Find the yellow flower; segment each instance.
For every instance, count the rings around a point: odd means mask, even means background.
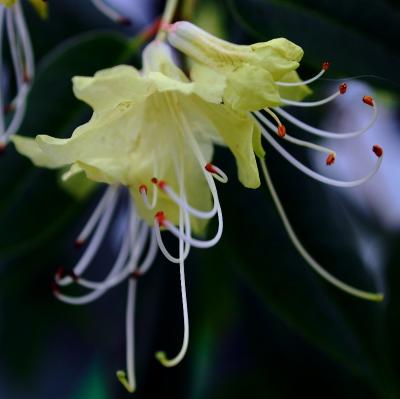
[[[283,38],[274,39],[269,41],[250,45],[238,45],[219,39],[187,21],[181,21],[167,27],[168,39],[171,45],[181,51],[194,61],[191,72],[191,76],[194,81],[210,81],[219,82],[225,86],[223,97],[225,103],[229,104],[234,109],[245,111],[255,111],[267,107],[276,106],[281,104],[280,90],[277,81],[300,81],[296,71],[304,52],[300,47],[288,40]],[[300,100],[310,92],[305,85],[290,89],[290,96]]]
[[[180,69],[173,62],[167,45],[160,42],[152,42],[144,51],[142,73],[130,66],[123,65],[97,72],[94,77],[74,77],[73,88],[76,96],[90,105],[95,112],[89,122],[77,128],[69,139],[60,139],[41,134],[35,138],[13,137],[17,150],[27,156],[38,166],[56,168],[71,165],[74,171],[83,170],[89,179],[110,184],[121,184],[130,187],[141,217],[152,225],[155,211],[164,211],[172,223],[178,225],[179,209],[175,201],[161,189],[155,210],[145,206],[138,188],[149,183],[153,177],[166,182],[175,193],[184,191],[185,201],[194,207],[205,211],[211,207],[211,196],[209,186],[204,176],[204,167],[211,161],[214,144],[226,144],[236,157],[241,182],[247,187],[256,188],[260,184],[254,151],[254,147],[262,157],[260,143],[260,130],[256,122],[247,114],[233,111],[230,107],[220,104],[223,86],[205,84],[201,82],[190,82]],[[205,224],[192,217],[192,228],[200,233]],[[153,196],[157,188],[154,184],[151,188]]]
[[[366,132],[376,119],[377,113],[374,101],[370,96],[364,96],[362,100],[372,109],[370,121],[364,128],[340,134],[327,131],[308,125],[280,107],[281,105],[297,107],[316,107],[324,105],[346,93],[347,85],[343,82],[336,92],[322,100],[307,102],[302,101],[310,91],[307,86],[322,76],[329,69],[329,63],[325,62],[317,75],[305,81],[300,80],[296,70],[303,55],[303,49],[283,37],[265,42],[248,45],[238,45],[220,39],[185,21],[181,21],[173,24],[163,24],[169,43],[188,57],[191,64],[191,77],[194,82],[202,82],[210,85],[217,84],[223,87],[223,102],[239,112],[247,112],[255,118],[265,140],[294,166],[309,176],[323,183],[339,187],[353,187],[364,183],[376,174],[382,162],[383,149],[376,145],[371,149],[378,158],[374,168],[363,177],[349,181],[336,180],[317,173],[293,157],[276,139],[284,140],[293,144],[327,154],[325,162],[328,166],[333,165],[336,157],[335,151],[311,142],[299,139],[290,135],[280,118],[284,119],[310,134],[337,139],[353,138]],[[273,186],[265,161],[262,157],[260,163],[264,177],[289,235],[295,246],[306,261],[315,271],[335,286],[351,294],[365,299],[379,301],[384,297],[380,294],[362,291],[344,283],[328,273],[309,255],[296,236],[289,222]]]

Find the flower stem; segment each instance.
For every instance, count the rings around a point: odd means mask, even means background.
[[[172,20],[176,10],[178,4],[178,0],[167,0],[167,2],[161,20],[161,24],[160,26],[161,28],[158,33],[156,37],[156,40],[160,40],[161,41],[165,40],[166,33],[163,29],[163,25],[171,23]]]

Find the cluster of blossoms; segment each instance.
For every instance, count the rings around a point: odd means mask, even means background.
[[[75,130],[70,139],[60,139],[41,134],[34,139],[16,136],[12,139],[18,151],[31,159],[36,166],[51,168],[69,167],[64,179],[83,172],[88,179],[109,185],[77,240],[78,245],[89,241],[78,263],[70,271],[60,270],[55,276],[54,295],[63,302],[78,305],[91,302],[128,279],[126,326],[127,373],[120,371],[116,374],[128,391],[133,392],[136,386],[134,362],[134,319],[137,282],[154,262],[159,249],[168,260],[179,265],[182,298],[184,330],[181,351],[171,359],[162,351],[155,355],[166,368],[177,365],[186,353],[189,339],[189,323],[185,283],[185,262],[191,248],[210,248],[220,240],[223,229],[223,220],[216,182],[225,183],[229,180],[225,173],[212,162],[214,145],[226,146],[235,157],[240,181],[247,188],[257,188],[261,184],[257,160],[288,233],[299,252],[315,271],[339,288],[353,295],[370,300],[382,301],[382,294],[369,293],[347,285],[324,270],[305,250],[291,227],[269,176],[262,144],[262,137],[293,165],[317,181],[341,187],[354,187],[373,177],[381,164],[383,152],[379,145],[372,148],[377,158],[376,167],[364,177],[351,181],[339,181],[320,175],[295,159],[278,141],[285,140],[291,143],[327,153],[326,164],[333,165],[336,155],[333,150],[290,136],[280,117],[312,134],[339,139],[352,138],[365,132],[376,119],[376,106],[372,97],[366,96],[362,99],[372,110],[370,123],[363,129],[346,133],[327,132],[304,123],[282,109],[282,105],[310,107],[323,105],[345,93],[347,85],[343,84],[328,98],[314,102],[304,102],[303,98],[310,92],[307,86],[325,73],[329,66],[325,62],[319,74],[304,82],[296,72],[303,54],[302,48],[283,38],[248,46],[232,44],[217,38],[186,21],[170,24],[177,1],[168,1],[161,29],[155,39],[143,51],[141,71],[125,64],[97,72],[93,77],[74,77],[73,82],[74,95],[94,109],[89,121]],[[124,233],[117,257],[103,281],[94,281],[84,277],[115,218],[117,204],[127,188],[132,199],[126,212]],[[190,59],[190,79],[177,65],[173,57],[172,46]],[[167,231],[177,238],[177,253],[171,253],[163,243],[163,232]],[[77,297],[65,295],[64,287],[75,283],[88,290],[87,294]],[[219,224],[212,238],[204,240],[207,222],[215,216]]]

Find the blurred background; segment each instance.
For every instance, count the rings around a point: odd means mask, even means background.
[[[349,93],[327,106],[295,113],[309,124],[341,132],[364,125],[369,113],[360,100],[363,95],[373,95],[379,105],[379,121],[363,138],[329,144],[339,152],[336,164],[327,171],[322,157],[303,149],[286,147],[297,157],[321,172],[345,179],[358,177],[371,169],[371,144],[381,143],[386,154],[381,171],[365,186],[346,190],[327,187],[298,172],[265,143],[271,175],[295,229],[307,249],[332,273],[352,285],[372,291],[384,290],[385,302],[377,304],[355,299],[327,284],[310,269],[291,245],[266,187],[256,191],[243,188],[237,180],[234,160],[224,148],[216,151],[217,164],[229,174],[230,182],[219,189],[226,227],[220,244],[209,250],[192,250],[186,267],[191,328],[190,347],[185,359],[177,368],[164,369],[153,356],[160,348],[174,354],[181,346],[182,326],[178,268],[159,256],[152,270],[139,282],[136,338],[138,391],[132,397],[140,398],[213,399],[253,397],[260,398],[400,398],[400,233],[400,116],[398,103],[400,60],[399,44],[400,6],[398,0],[186,0],[180,16],[191,17],[202,27],[238,43],[250,43],[284,36],[303,47],[305,54],[299,71],[303,79],[316,74],[326,59],[333,63],[324,78],[312,85],[312,99],[322,98],[344,80],[349,86]],[[125,284],[88,306],[72,307],[56,301],[49,286],[59,265],[70,268],[82,253],[72,244],[100,197],[103,187],[72,194],[61,187],[59,173],[35,168],[10,145],[0,158],[0,399],[115,399],[131,397],[117,381],[115,371],[125,366]],[[60,137],[69,136],[74,128],[89,118],[90,110],[73,97],[70,80],[73,75],[90,75],[99,69],[129,62],[140,67],[140,42],[134,38],[163,12],[163,0],[109,0],[109,4],[132,21],[131,27],[119,27],[99,12],[89,1],[59,0],[49,1],[49,18],[44,21],[22,0],[36,55],[38,73],[29,98],[27,115],[18,134],[29,136],[45,133]],[[120,235],[118,217],[96,260],[95,277],[103,276],[116,252]],[[297,137],[306,137],[302,132],[289,128]],[[0,77],[6,91],[5,76]],[[132,42],[138,55],[132,54]]]

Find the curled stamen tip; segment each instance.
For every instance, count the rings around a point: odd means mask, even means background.
[[[362,101],[366,104],[370,106],[374,106],[374,101],[372,97],[370,96],[363,96]]]
[[[132,21],[128,18],[124,17],[119,17],[121,18],[118,18],[116,22],[121,25],[124,26],[130,26],[132,25]]]
[[[326,161],[326,165],[330,166],[331,165],[335,162],[336,156],[334,153],[331,153],[327,156]]]
[[[139,186],[139,191],[141,194],[145,194],[147,195],[148,190],[146,185],[144,184],[143,184]]]
[[[164,189],[167,184],[165,181],[161,180],[159,181],[158,182],[158,187],[162,190]]]
[[[168,360],[166,355],[165,352],[161,351],[159,351],[155,353],[155,357],[163,366],[167,367],[168,365]]]
[[[330,62],[326,61],[322,64],[322,68],[325,72],[326,71],[328,70],[330,66]]]
[[[76,239],[78,240],[75,240],[74,244],[75,248],[79,249],[80,248],[84,245],[85,241],[80,239]]]
[[[281,124],[279,126],[278,124],[278,129],[277,133],[279,137],[283,138],[286,134],[286,129],[285,125]]]
[[[166,218],[165,213],[163,211],[159,211],[155,214],[155,218],[160,226],[163,226]]]
[[[135,387],[133,386],[129,383],[125,372],[121,370],[120,370],[116,372],[116,375],[121,384],[123,385],[128,392],[132,393],[135,391]]]
[[[151,180],[151,181],[153,184],[157,184],[158,183],[158,179],[155,177],[154,176]]]
[[[205,166],[205,170],[211,173],[217,173],[216,169],[215,168],[211,163],[207,163]]]
[[[377,145],[373,145],[372,150],[379,159],[383,154],[383,148],[381,146]]]
[[[342,83],[339,87],[339,90],[340,94],[345,94],[347,90],[348,86],[346,83]]]

